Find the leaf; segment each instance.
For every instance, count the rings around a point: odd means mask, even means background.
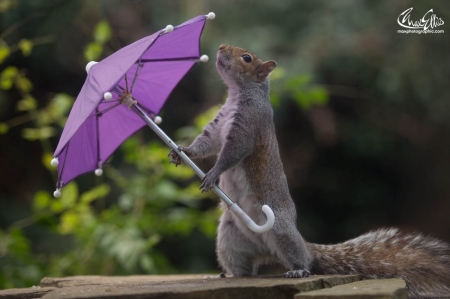
[[[147,243],[146,247],[151,248],[158,244],[160,242],[161,238],[161,236],[157,234],[154,234],[150,237],[149,237],[146,243]]]
[[[34,44],[33,43],[33,42],[27,39],[21,39],[18,44],[19,49],[21,50],[23,55],[25,56],[29,56],[30,55]]]
[[[216,114],[217,114],[221,107],[220,105],[216,105],[212,107],[205,112],[199,115],[195,120],[195,124],[198,130],[199,129],[200,130],[204,128],[209,122],[213,120]]]
[[[94,30],[94,39],[97,43],[102,44],[106,43],[111,37],[112,33],[112,32],[111,28],[109,24],[106,20],[101,20],[103,21],[98,22]]]
[[[59,232],[62,234],[68,234],[73,232],[80,224],[80,219],[79,214],[73,211],[68,211],[70,212],[66,212],[61,215],[61,222],[58,228]]]
[[[124,194],[123,194],[119,197],[118,202],[119,207],[124,211],[131,211],[134,205],[134,200],[132,195],[126,193]]]
[[[72,106],[73,106],[74,98],[64,93],[60,93],[51,99],[49,104],[45,108],[38,111],[39,116],[37,120],[38,125],[42,126],[46,126],[55,123],[61,126],[64,126],[67,119],[65,116]]]
[[[166,172],[171,178],[178,179],[187,179],[193,177],[195,173],[194,173],[193,169],[186,165],[187,164],[182,164],[177,167],[172,166],[174,165],[170,165],[166,168]],[[167,164],[169,160],[165,161],[162,162]]]
[[[24,98],[17,103],[16,108],[19,111],[32,111],[36,109],[37,107],[37,102],[35,98],[34,98],[30,95],[26,95],[25,98]]]
[[[176,186],[173,182],[167,180],[163,180],[157,184],[153,190],[152,197],[153,198],[159,200],[172,200],[176,198],[178,194]]]
[[[74,98],[71,96],[65,93],[59,93],[55,95],[55,96],[51,101],[52,105],[57,109],[59,113],[63,114],[70,110],[72,107],[74,102]]]
[[[283,78],[285,75],[285,69],[281,67],[276,67],[270,74],[270,80],[273,81]]]
[[[65,186],[63,191],[62,192],[61,198],[55,200],[59,200],[63,208],[68,209],[72,208],[75,206],[78,196],[79,193],[77,184],[74,182],[72,182]]]
[[[23,76],[17,76],[16,79],[15,84],[16,86],[21,92],[28,93],[32,90],[33,86],[33,85],[29,79]]]
[[[0,63],[1,63],[9,56],[10,52],[10,48],[6,45],[0,45]]]
[[[13,229],[8,232],[7,237],[9,239],[7,243],[6,250],[8,252],[12,255],[16,257],[19,257],[24,258],[29,254],[30,250],[30,246],[29,241],[23,234],[21,230],[17,229]]]
[[[36,193],[34,197],[34,208],[38,210],[42,210],[48,207],[52,199],[51,195],[46,191],[42,190],[37,192]]]
[[[309,91],[310,96],[313,98],[315,104],[322,105],[322,106],[328,103],[328,92],[325,88],[318,86],[315,87],[312,87]]]
[[[125,140],[125,141],[121,146],[121,150],[124,152],[125,156],[125,161],[129,163],[133,163],[137,161],[139,157],[138,150],[140,146],[138,138],[135,137],[137,136],[133,136]]]
[[[17,68],[13,66],[8,66],[10,67],[5,68],[0,75],[0,88],[6,90],[8,90],[12,88],[14,81],[14,80],[18,73],[18,69]]]
[[[87,61],[93,61],[98,60],[103,50],[103,46],[100,44],[96,42],[91,42],[93,43],[88,44],[84,52],[84,56]]]
[[[32,141],[38,140],[47,139],[53,136],[57,133],[55,129],[51,127],[44,127],[40,128],[29,128],[23,129],[22,134],[23,138]]]
[[[58,168],[51,165],[51,161],[53,158],[53,154],[48,152],[45,152],[42,156],[42,162],[44,166],[48,169],[52,171],[57,169]]]
[[[148,255],[143,255],[140,259],[140,265],[144,271],[148,272],[146,273],[154,272],[155,270],[155,265],[153,259]]]
[[[311,82],[312,78],[309,74],[305,74],[293,78],[286,83],[286,89],[291,90],[291,91],[298,90],[305,86],[306,85]]]
[[[302,109],[307,110],[311,108],[312,106],[312,102],[311,102],[309,97],[303,92],[298,92],[294,94],[294,99],[295,101]]]
[[[9,126],[5,123],[0,123],[0,134],[4,134],[8,133],[9,129]]]
[[[104,197],[109,194],[110,190],[110,186],[106,184],[103,184],[93,188],[92,189],[81,194],[80,201],[83,203],[89,204],[91,202],[97,199]]]
[[[211,210],[204,212],[202,212],[202,217],[199,218],[198,221],[199,228],[206,237],[212,238],[216,235],[217,225],[220,216],[220,212],[219,209],[211,209]]]
[[[2,13],[6,12],[11,9],[19,5],[17,0],[3,0],[1,1],[0,2],[0,13]]]
[[[52,212],[59,213],[59,212],[63,211],[63,207],[60,201],[58,200],[53,200],[50,205],[50,209]]]

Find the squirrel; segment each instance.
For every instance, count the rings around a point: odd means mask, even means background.
[[[216,248],[219,264],[231,276],[245,276],[256,275],[259,266],[271,263],[281,263],[289,270],[282,277],[295,278],[306,277],[312,274],[359,274],[366,278],[404,278],[410,297],[433,297],[450,296],[450,245],[433,238],[416,233],[408,234],[395,229],[380,229],[337,245],[320,245],[306,242],[298,231],[296,223],[296,209],[290,194],[279,151],[269,93],[269,75],[277,66],[275,61],[263,61],[250,51],[237,47],[221,44],[217,54],[216,69],[228,87],[228,98],[215,117],[204,129],[202,133],[187,147],[180,146],[179,150],[194,160],[214,155],[218,156],[215,164],[202,180],[201,189],[208,192],[218,180],[221,189],[232,199],[258,224],[265,223],[266,219],[261,210],[262,205],[267,204],[272,208],[275,215],[275,222],[272,229],[261,234],[252,232],[221,202],[223,212],[219,223]],[[182,159],[172,150],[169,154],[172,164],[179,165]]]

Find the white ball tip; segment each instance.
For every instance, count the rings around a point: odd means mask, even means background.
[[[108,92],[104,93],[104,98],[105,100],[109,100],[113,97],[112,96],[111,92]]]
[[[165,29],[165,31],[166,33],[171,32],[175,29],[174,28],[172,25],[167,25]]]
[[[57,167],[59,163],[58,158],[54,158],[51,160],[51,164],[53,167]]]
[[[61,197],[61,193],[60,189],[57,189],[53,194],[55,198],[60,198]]]
[[[92,66],[98,63],[99,62],[94,61],[90,61],[86,66],[86,72],[88,73]]]
[[[100,168],[99,168],[95,170],[95,175],[97,176],[101,176],[103,174],[103,170]]]
[[[209,58],[207,55],[202,55],[200,58],[200,61],[205,62],[206,62],[210,59]]]
[[[162,123],[162,118],[160,116],[156,116],[154,119],[154,122],[159,125],[160,124]]]
[[[211,12],[209,14],[208,12],[207,19],[213,20],[211,19],[214,19],[216,17],[215,13]]]

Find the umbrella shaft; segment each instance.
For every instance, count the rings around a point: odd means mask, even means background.
[[[187,165],[191,167],[198,176],[202,179],[205,175],[203,171],[183,152],[178,149],[178,145],[171,140],[159,126],[155,124],[151,118],[140,108],[138,104],[134,104],[136,105],[132,105],[133,110],[137,113],[154,132],[173,150],[180,156]],[[233,205],[235,203],[216,185],[211,189],[229,206]]]

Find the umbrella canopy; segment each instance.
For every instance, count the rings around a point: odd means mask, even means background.
[[[164,29],[131,44],[116,52],[98,63],[90,62],[87,67],[88,76],[72,108],[51,164],[58,167],[57,191],[55,195],[60,195],[59,190],[77,176],[90,171],[95,171],[98,176],[102,174],[101,166],[125,139],[144,126],[145,122],[125,105],[137,101],[141,107],[151,114],[157,115],[168,97],[176,85],[195,63],[200,60],[200,39],[206,20],[214,18],[214,13],[206,15],[201,15],[175,27],[169,25]],[[208,57],[202,57],[202,61],[206,61]]]

